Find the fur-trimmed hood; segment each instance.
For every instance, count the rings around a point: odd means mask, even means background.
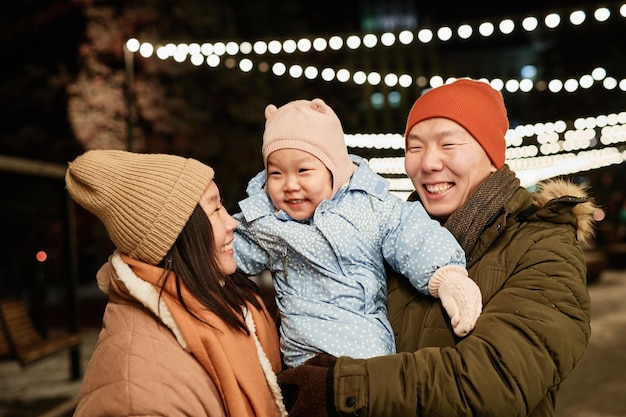
[[[532,194],[533,202],[539,209],[536,214],[539,218],[548,215],[554,220],[555,215],[561,214],[566,211],[574,215],[576,219],[577,238],[580,244],[585,247],[590,246],[595,234],[595,227],[594,212],[599,209],[592,199],[589,194],[589,186],[586,184],[580,185],[564,179],[549,179],[538,184],[536,192]]]

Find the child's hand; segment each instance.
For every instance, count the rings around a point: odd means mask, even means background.
[[[467,335],[474,327],[476,321],[482,310],[482,298],[480,290],[474,281],[468,277],[466,269],[456,265],[448,265],[437,270],[431,279],[428,287],[431,295],[440,298],[443,306],[450,317],[452,326],[455,334],[462,337]]]

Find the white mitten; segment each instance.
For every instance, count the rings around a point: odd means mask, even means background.
[[[469,277],[466,269],[457,265],[447,265],[437,270],[433,275],[428,286],[429,291],[432,296],[440,298],[443,306],[451,319],[451,323],[454,331],[458,336],[466,336],[474,327],[476,321],[482,310],[482,296],[479,288],[475,282]]]

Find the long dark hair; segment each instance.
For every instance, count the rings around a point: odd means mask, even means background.
[[[222,275],[216,256],[218,248],[214,246],[212,226],[210,222],[202,208],[198,204],[172,247],[158,266],[165,269],[162,288],[164,288],[168,279],[173,275],[167,273],[172,270],[174,278],[177,295],[183,307],[194,317],[201,321],[205,322],[191,311],[186,304],[181,292],[182,282],[198,300],[232,327],[240,329],[247,334],[249,333],[244,321],[242,309],[246,301],[258,309],[262,308],[260,303],[254,294],[258,294],[258,288],[256,284],[244,275],[237,273],[227,276]]]

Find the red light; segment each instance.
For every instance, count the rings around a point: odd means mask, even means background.
[[[47,259],[47,253],[44,251],[39,251],[36,253],[36,257],[37,261],[42,262],[46,261]]]

